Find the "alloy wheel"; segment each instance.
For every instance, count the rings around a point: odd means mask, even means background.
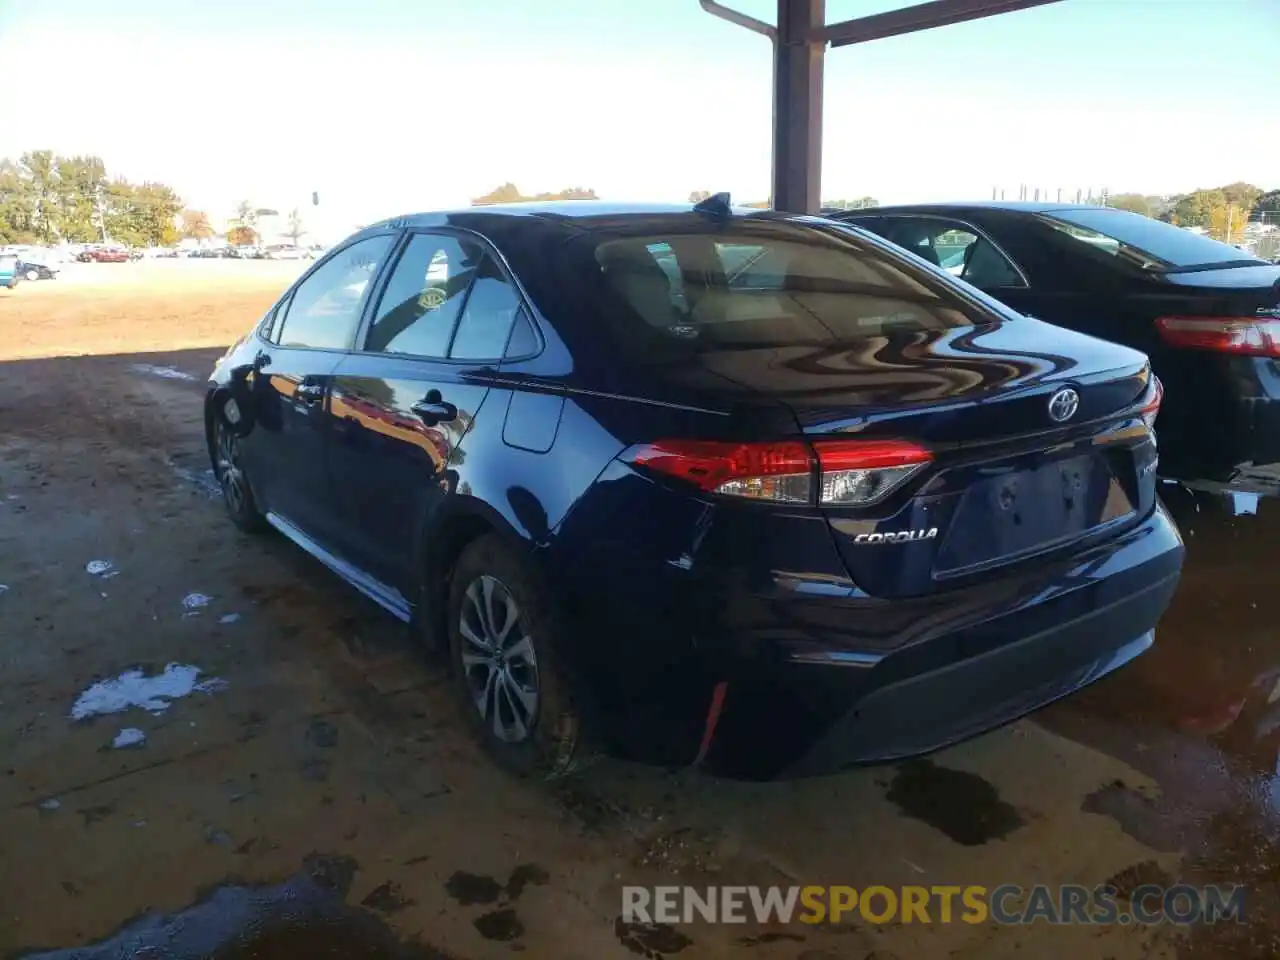
[[[532,641],[525,630],[518,605],[510,590],[496,577],[481,575],[467,586],[460,610],[459,631],[462,639],[461,662],[472,701],[483,722],[500,741],[517,744],[529,738],[536,720],[539,700],[537,659]]]
[[[248,501],[247,481],[240,462],[239,445],[237,439],[225,425],[219,422],[216,426],[216,449],[217,477],[227,504],[232,512],[238,516],[244,509]]]

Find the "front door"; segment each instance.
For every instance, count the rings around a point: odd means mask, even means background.
[[[502,358],[520,301],[514,288],[495,261],[474,238],[445,233],[411,232],[378,300],[360,350],[346,357],[335,372],[331,411],[333,442],[330,448],[331,471],[343,510],[342,550],[363,570],[407,595],[415,595],[417,561],[427,517],[456,487],[464,438],[489,391],[489,385]]]
[[[315,539],[325,542],[333,533],[332,504],[325,457],[329,419],[326,414],[332,375],[352,343],[372,280],[392,245],[394,234],[366,238],[339,250],[315,267],[279,305],[255,363],[252,392],[257,424],[242,443],[246,466],[262,508],[292,524]]]

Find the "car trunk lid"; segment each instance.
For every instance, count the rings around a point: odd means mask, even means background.
[[[903,441],[929,450],[929,460],[891,475],[889,489],[870,503],[820,502],[840,553],[854,581],[870,594],[891,597],[918,595],[947,588],[991,570],[1115,532],[1149,510],[1154,500],[1154,443],[1136,411],[1151,391],[1149,366],[1141,353],[1028,319],[829,345],[703,355],[702,369],[786,405],[821,461],[823,491],[868,449]]]

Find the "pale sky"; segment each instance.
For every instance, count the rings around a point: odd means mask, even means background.
[[[527,193],[585,185],[612,199],[684,200],[693,189],[728,190],[741,202],[767,197],[770,161],[770,60],[768,40],[712,17],[689,0],[0,0],[0,157],[40,148],[100,155],[112,174],[169,182],[191,205],[225,218],[241,199],[337,223],[460,204],[510,179]],[[873,195],[882,201],[987,198],[998,184],[1014,195],[1021,182],[1073,196],[1076,188],[1164,193],[1243,180],[1280,188],[1280,0],[1064,0],[1046,7],[827,52],[823,198]],[[827,0],[829,22],[904,5],[911,0]],[[774,0],[731,0],[731,6],[772,21]],[[321,208],[309,209],[311,190],[320,191]]]

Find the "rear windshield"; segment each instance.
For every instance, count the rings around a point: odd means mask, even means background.
[[[1126,211],[1100,207],[1086,209],[1055,211],[1044,219],[1058,230],[1093,248],[1129,261],[1144,269],[1159,271],[1173,271],[1230,264],[1263,263],[1250,254],[1230,245],[1164,222]]]
[[[721,227],[700,224],[692,231],[634,236],[593,236],[595,262],[609,299],[625,303],[626,311],[603,310],[607,319],[630,326],[629,339],[651,340],[657,350],[668,344],[683,344],[687,350],[814,345],[967,326],[993,319],[954,291],[926,265],[905,265],[843,228],[823,229],[776,220],[743,220]]]

